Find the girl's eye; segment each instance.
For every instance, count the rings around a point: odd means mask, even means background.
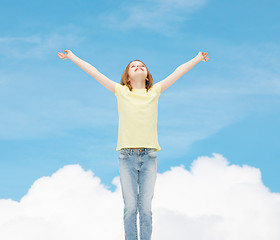
[[[132,65],[131,68],[136,66]],[[143,64],[141,67],[145,67]]]

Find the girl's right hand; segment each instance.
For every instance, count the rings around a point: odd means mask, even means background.
[[[65,54],[60,52],[57,52],[57,55],[62,59],[66,59],[70,58],[70,56],[74,55],[71,50],[65,50],[66,53]]]

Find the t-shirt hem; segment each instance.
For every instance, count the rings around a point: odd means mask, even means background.
[[[161,150],[161,147],[157,148],[159,147],[151,146],[124,146],[122,147],[118,147],[117,146],[116,151],[119,151],[123,148],[155,148],[157,153],[159,151]]]

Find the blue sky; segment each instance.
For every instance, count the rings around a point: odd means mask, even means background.
[[[117,101],[114,94],[69,60],[61,60],[56,53],[69,49],[79,57],[91,64],[113,81],[118,82],[126,66],[131,60],[140,59],[146,64],[156,83],[164,79],[180,65],[192,59],[199,51],[208,52],[209,61],[199,63],[160,95],[159,103],[158,126],[159,143],[162,149],[158,154],[158,172],[162,173],[174,166],[184,165],[188,170],[193,160],[200,156],[212,156],[212,152],[222,154],[232,164],[247,165],[261,169],[263,183],[273,192],[280,192],[280,165],[279,136],[280,108],[279,49],[280,31],[277,17],[280,3],[276,1],[207,1],[155,0],[136,2],[116,1],[11,1],[1,2],[0,61],[0,198],[18,200],[25,195],[35,180],[43,176],[49,176],[58,169],[69,164],[79,164],[85,169],[91,169],[109,189],[114,190],[112,179],[118,175],[118,154],[116,150],[118,123]]]

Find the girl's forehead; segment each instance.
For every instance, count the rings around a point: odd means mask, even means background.
[[[145,65],[141,62],[139,61],[135,61],[131,63],[131,65],[134,64],[138,64],[139,63]]]

